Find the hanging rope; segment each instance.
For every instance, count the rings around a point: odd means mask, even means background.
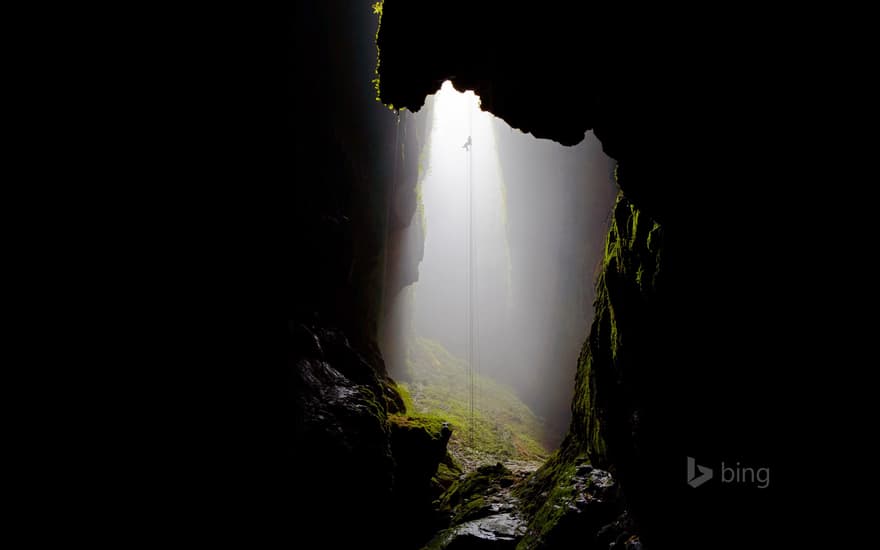
[[[469,104],[469,131],[467,144],[468,196],[468,234],[469,238],[468,261],[469,272],[468,319],[468,360],[470,444],[473,448],[476,429],[476,423],[475,380],[477,376],[479,347],[478,346],[478,330],[477,283],[476,254],[476,239],[474,233],[474,210],[475,190],[473,184],[472,161],[472,122],[473,108]]]

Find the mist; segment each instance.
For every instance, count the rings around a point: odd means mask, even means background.
[[[542,440],[550,448],[557,446],[568,426],[578,355],[591,323],[594,279],[601,258],[608,217],[617,190],[613,178],[614,165],[591,132],[577,146],[567,147],[525,134],[479,108],[479,99],[472,92],[458,93],[448,81],[417,113],[403,113],[412,127],[423,129],[417,189],[419,205],[411,223],[420,231],[410,232],[409,241],[421,233],[424,247],[406,246],[410,254],[421,254],[416,281],[391,297],[381,345],[391,374],[400,380],[420,382],[408,366],[411,344],[420,338],[435,342],[469,365],[473,372],[508,387],[542,420]],[[478,376],[474,408],[483,407]]]

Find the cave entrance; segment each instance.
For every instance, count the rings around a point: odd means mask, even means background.
[[[397,295],[387,330],[395,333],[383,338],[383,352],[407,402],[408,413],[450,423],[453,433],[448,445],[453,456],[466,471],[487,463],[504,462],[521,469],[533,469],[558,445],[567,427],[578,353],[591,321],[593,276],[601,254],[607,218],[615,192],[611,164],[591,134],[578,147],[566,147],[519,132],[480,108],[480,98],[470,91],[458,92],[448,80],[418,113],[402,113],[415,130],[421,128],[415,223],[423,246],[421,259],[400,257],[401,264],[418,262],[418,279]]]

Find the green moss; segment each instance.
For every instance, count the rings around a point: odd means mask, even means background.
[[[518,547],[523,548],[530,548],[536,546],[536,542],[544,538],[554,529],[568,509],[569,504],[575,499],[575,488],[569,484],[561,484],[553,487],[548,495],[545,505],[541,506],[530,524],[530,528]]]
[[[580,432],[573,436],[583,441],[585,449],[592,460],[601,465],[605,460],[605,439],[602,435],[597,393],[601,389],[597,381],[601,377],[619,379],[626,368],[625,356],[627,331],[635,330],[631,321],[619,316],[648,306],[658,283],[662,235],[662,227],[638,210],[620,193],[617,198],[606,241],[604,264],[596,286],[595,318],[589,339],[585,342],[579,361],[577,377],[577,405],[574,416]]]
[[[615,383],[599,383],[608,380],[619,380],[627,373],[627,335],[639,330],[638,320],[634,320],[631,312],[647,310],[660,281],[663,228],[628,202],[621,192],[617,199],[606,238],[602,268],[596,280],[595,314],[590,333],[582,348],[578,361],[571,428],[561,447],[528,481],[514,490],[529,521],[527,533],[517,548],[534,548],[548,543],[548,536],[560,523],[575,495],[572,479],[579,465],[588,462],[600,468],[607,468],[606,439],[602,424],[604,417],[621,400],[615,400]],[[622,409],[615,414],[626,414],[628,410]]]
[[[585,453],[599,468],[606,464],[606,439],[603,434],[600,391],[613,391],[614,384],[600,384],[599,379],[618,380],[627,368],[626,347],[628,331],[635,331],[629,312],[648,307],[659,281],[663,228],[636,208],[620,193],[616,201],[606,237],[602,268],[596,280],[595,313],[589,337],[583,346],[578,361],[575,395],[572,406],[572,427],[567,439],[575,453]],[[606,408],[610,401],[604,401]]]
[[[372,415],[379,418],[385,418],[387,410],[385,404],[379,402],[375,393],[368,387],[362,387],[363,403],[369,408]]]
[[[383,13],[384,0],[379,0],[372,5],[373,14],[378,16],[377,30],[375,35],[376,43],[376,66],[374,72],[375,77],[372,80],[372,84],[374,88],[376,95],[375,97],[376,101],[382,103],[381,96],[381,87],[379,69],[381,58],[381,54],[378,45],[378,39]],[[393,104],[386,104],[387,108],[392,111],[397,112]]]
[[[442,550],[448,547],[450,541],[455,535],[455,530],[449,529],[441,532],[425,546],[422,550]]]
[[[461,505],[454,515],[452,521],[453,524],[457,524],[481,517],[486,515],[488,507],[487,502],[482,496],[475,496]]]
[[[398,383],[396,388],[403,401],[405,409],[405,412],[409,413],[415,410],[410,393],[408,387],[406,383]]]
[[[540,460],[548,455],[540,441],[541,422],[516,396],[511,389],[489,378],[478,375],[476,383],[479,387],[479,398],[473,426],[470,421],[469,392],[469,380],[465,361],[452,355],[442,345],[424,338],[416,338],[410,345],[407,362],[414,382],[406,388],[409,393],[414,413],[448,421],[453,431],[450,446],[455,453],[467,446],[489,456],[487,460],[519,459]]]
[[[514,483],[515,479],[513,473],[499,463],[494,465],[485,465],[468,474],[463,478],[455,482],[442,496],[438,502],[438,508],[440,512],[450,515],[453,524],[457,524],[487,515],[489,511],[488,503],[485,497],[489,494],[495,493]]]
[[[419,151],[417,167],[416,192],[416,201],[422,232],[422,239],[425,240],[427,233],[427,222],[423,197],[423,180],[427,176],[429,168],[428,161],[432,143],[431,137],[432,133],[425,128],[422,128],[423,137],[419,138],[419,126],[417,126],[417,138],[422,144]],[[428,119],[431,117],[427,116],[424,118]]]
[[[418,182],[416,185],[416,196],[417,208],[422,231],[422,239],[426,238],[427,234],[427,222],[425,213],[425,209],[423,197],[423,191],[422,178],[420,174]],[[420,160],[419,170],[421,175],[421,162]]]
[[[545,464],[525,483],[515,488],[513,493],[521,500],[523,513],[529,520],[526,535],[516,548],[536,548],[538,544],[557,524],[572,503],[576,495],[572,480],[579,464],[585,463],[587,457],[579,450],[582,446],[577,440],[569,435],[559,450],[551,456]]]
[[[631,204],[629,205],[631,225],[629,233],[630,238],[628,244],[630,248],[634,248],[636,245],[636,240],[638,232],[639,219],[640,215],[640,211],[637,209],[635,209]]]
[[[647,249],[655,254],[658,251],[660,238],[661,238],[661,228],[660,223],[654,222],[652,227],[648,235],[646,243]]]
[[[439,438],[444,422],[443,418],[437,416],[421,415],[409,415],[393,414],[388,416],[388,421],[401,427],[416,429],[424,429],[434,437]]]
[[[462,474],[460,467],[454,461],[451,456],[447,454],[446,458],[441,462],[435,475],[432,481],[438,486],[440,494],[450,489],[459,479]]]

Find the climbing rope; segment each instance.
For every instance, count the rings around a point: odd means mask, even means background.
[[[469,282],[468,309],[468,368],[469,390],[469,421],[470,425],[469,442],[473,448],[476,429],[476,417],[475,382],[477,378],[479,346],[478,341],[479,326],[477,296],[477,286],[478,278],[476,266],[477,253],[476,240],[474,233],[474,210],[475,190],[473,184],[472,155],[472,125],[473,107],[469,105],[469,128],[467,153],[468,187],[468,229],[469,243],[468,254]]]

